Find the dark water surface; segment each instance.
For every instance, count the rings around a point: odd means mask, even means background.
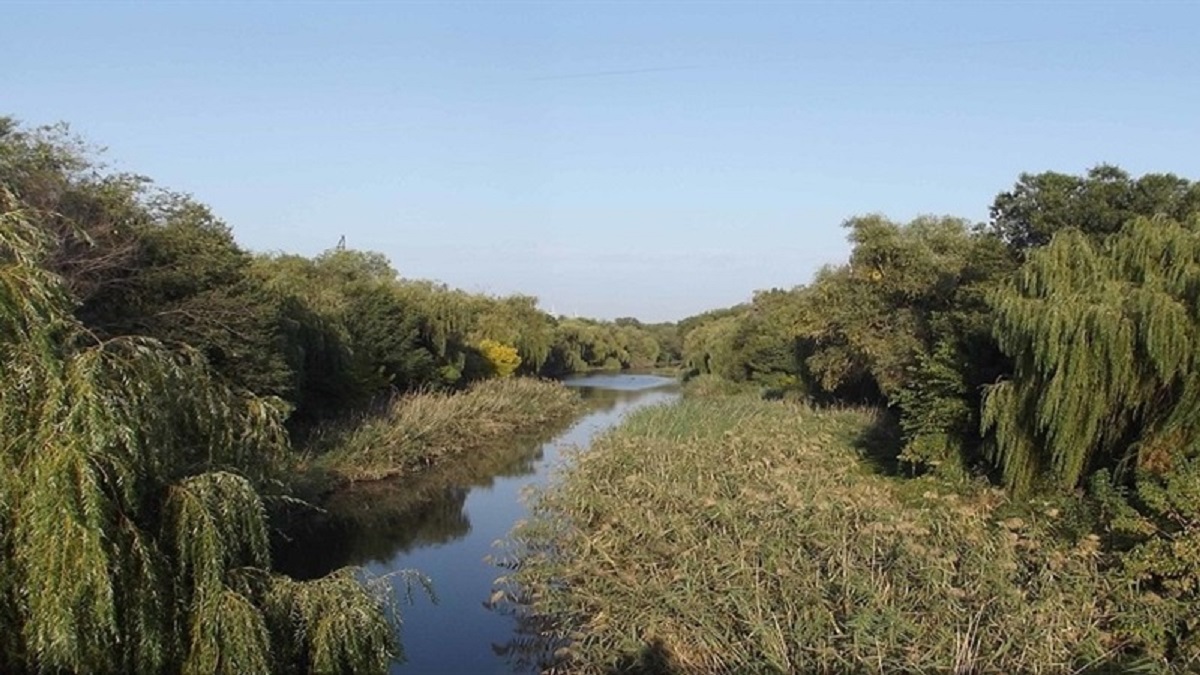
[[[413,568],[431,579],[437,603],[418,590],[412,604],[401,604],[406,662],[394,666],[391,672],[407,674],[430,673],[513,673],[515,667],[502,652],[516,635],[516,620],[486,607],[495,579],[505,572],[486,560],[498,552],[495,546],[528,513],[521,495],[528,486],[544,484],[560,464],[560,450],[570,447],[586,447],[595,435],[618,424],[625,414],[640,407],[674,400],[679,394],[675,380],[658,376],[627,374],[596,374],[566,380],[569,386],[578,387],[587,404],[586,412],[569,427],[550,438],[527,439],[428,473],[415,482],[372,484],[337,495],[328,508],[355,526],[338,528],[286,555],[288,572],[303,577],[319,576],[341,565],[361,565],[377,576]],[[404,597],[406,583],[396,578],[397,591]]]

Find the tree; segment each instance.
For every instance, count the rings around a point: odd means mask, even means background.
[[[1048,244],[1055,233],[1066,228],[1075,228],[1090,237],[1103,237],[1117,232],[1125,223],[1138,216],[1153,217],[1160,214],[1180,221],[1200,208],[1200,185],[1170,174],[1147,174],[1135,180],[1128,173],[1114,166],[1101,165],[1091,169],[1083,176],[1049,172],[1021,175],[1012,190],[998,194],[991,207],[991,221],[988,229],[1000,237],[1016,255],[1023,257],[1032,249]]]
[[[810,286],[799,293],[797,332],[811,391],[837,399],[885,403],[898,411],[905,442],[902,457],[917,463],[950,468],[973,462],[979,441],[978,416],[981,386],[992,381],[1005,365],[989,332],[988,310],[983,301],[986,291],[1006,278],[1014,266],[999,239],[988,234],[973,232],[965,220],[946,217],[923,217],[902,225],[874,215],[848,221],[854,246],[848,266],[822,271]]]
[[[700,374],[713,374],[732,380],[738,380],[743,371],[734,349],[734,341],[741,319],[740,315],[725,315],[702,324],[688,332],[684,340],[683,349],[684,364]]]
[[[156,339],[128,336],[98,339],[70,314],[73,303],[65,283],[42,265],[55,240],[30,220],[37,214],[0,190],[0,382],[0,543],[0,668],[7,672],[173,672],[238,673],[364,671],[383,672],[398,648],[382,602],[346,572],[305,584],[271,574],[264,503],[258,490],[270,475],[272,460],[288,450],[281,402],[233,391],[215,376],[194,348],[169,349]]]
[[[801,307],[798,291],[773,290],[756,292],[748,310],[740,322],[733,338],[733,349],[740,363],[740,379],[759,383],[775,393],[806,390],[803,383],[811,379],[805,370],[798,331]]]
[[[92,293],[79,307],[77,315],[100,336],[143,335],[174,344],[187,344],[201,351],[215,370],[231,384],[265,395],[289,396],[293,374],[279,349],[282,302],[250,274],[251,256],[236,244],[228,226],[192,198],[163,192],[146,205],[145,221],[131,228],[136,237],[133,254],[114,282]]]
[[[148,219],[141,201],[149,186],[149,180],[139,175],[105,173],[93,158],[95,151],[62,124],[26,131],[12,118],[0,117],[0,182],[29,208],[36,212],[35,225],[50,235],[42,265],[60,275],[74,297],[84,302],[95,292],[116,282],[129,265],[136,250],[136,229]]]
[[[537,373],[549,357],[553,338],[553,325],[550,317],[537,308],[537,297],[522,295],[513,295],[502,298],[491,298],[481,297],[475,314],[476,318],[474,333],[478,340],[489,340],[514,346],[518,350],[525,372]]]
[[[985,428],[994,430],[1005,480],[1018,491],[1027,491],[1042,481],[1068,489],[1087,483],[1100,506],[1115,557],[1119,625],[1130,644],[1185,668],[1200,665],[1200,630],[1194,609],[1200,600],[1200,215],[1183,223],[1163,217],[1134,219],[1110,238],[1098,242],[1076,229],[1059,230],[1047,247],[1032,252],[1015,281],[993,295],[996,337],[1014,363],[1012,377],[989,388],[984,409]]]
[[[988,428],[995,428],[1006,479],[1017,488],[1027,488],[1042,475],[1065,487],[1075,487],[1090,470],[1104,466],[1171,464],[1171,453],[1200,439],[1200,244],[1195,218],[1187,225],[1168,219],[1138,218],[1108,242],[1096,243],[1077,230],[1062,230],[1047,247],[1032,253],[1015,281],[994,295],[995,333],[1003,350],[1015,360],[1012,378],[993,387],[987,395],[986,416]]]

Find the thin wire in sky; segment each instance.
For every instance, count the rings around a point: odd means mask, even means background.
[[[770,65],[803,64],[807,59],[798,57],[785,59],[754,60],[737,63],[720,63],[681,65],[588,71],[531,77],[528,81],[539,82],[643,75],[670,72],[708,70],[733,66],[752,67]],[[1056,34],[1036,37],[1006,38],[934,45],[922,45],[876,52],[875,56],[889,58],[911,54],[934,53],[982,48],[1021,46],[1045,43],[1060,43],[1063,37]],[[1132,37],[1150,32],[1147,30],[1123,30],[1118,34],[1091,36],[1095,39],[1108,40],[1118,37]]]

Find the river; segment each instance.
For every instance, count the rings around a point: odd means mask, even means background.
[[[350,525],[327,532],[319,543],[306,542],[286,555],[281,567],[294,576],[312,578],[344,565],[360,565],[376,576],[404,570],[416,570],[431,580],[436,602],[418,588],[407,601],[403,577],[392,577],[402,603],[404,662],[392,666],[393,674],[443,673],[456,674],[512,673],[519,670],[504,652],[517,636],[515,619],[486,607],[495,579],[505,572],[487,560],[516,523],[528,515],[523,493],[532,485],[546,484],[561,463],[561,449],[588,446],[595,435],[613,427],[630,411],[649,405],[671,401],[679,396],[676,382],[670,378],[632,374],[598,374],[567,379],[566,385],[578,388],[586,403],[585,412],[567,428],[550,437],[521,439],[497,451],[436,469],[414,481],[369,484],[337,495],[327,507]]]

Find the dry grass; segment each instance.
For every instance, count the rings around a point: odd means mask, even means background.
[[[626,424],[598,440],[550,491],[538,495],[535,518],[515,531],[509,563],[515,571],[498,583],[517,613],[548,632],[550,640],[542,645],[558,655],[556,670],[585,673],[632,672],[724,673],[855,672],[1076,672],[1102,663],[1108,645],[1094,538],[1063,538],[1056,510],[1028,508],[1017,518],[1001,492],[986,488],[955,489],[929,479],[901,481],[872,473],[854,448],[875,420],[863,410],[816,411],[795,404],[729,397],[647,409],[630,417]]]
[[[451,458],[482,451],[515,437],[535,432],[544,426],[569,419],[582,407],[578,395],[559,383],[523,378],[508,378],[485,381],[460,394],[422,393],[400,397],[382,414],[328,429],[317,435],[310,445],[313,457],[308,470],[326,474],[339,483],[367,481],[411,475]]]

